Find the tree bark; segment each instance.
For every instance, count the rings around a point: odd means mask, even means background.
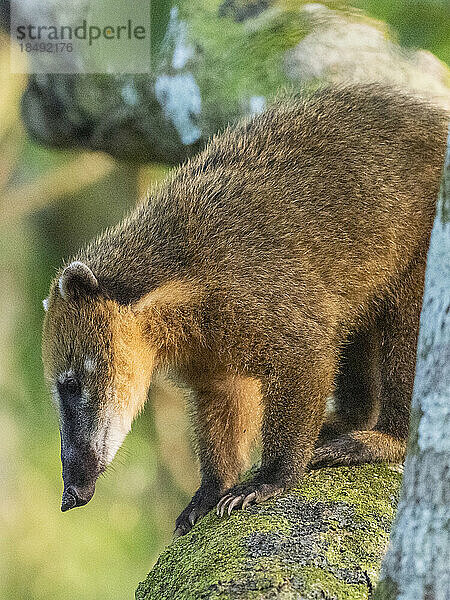
[[[151,4],[155,26],[153,31],[152,72],[148,75],[31,75],[22,102],[23,117],[29,134],[41,144],[58,148],[81,148],[105,151],[118,158],[138,162],[158,162],[176,164],[200,149],[213,134],[231,122],[259,111],[282,89],[297,91],[303,86],[312,87],[324,82],[383,82],[397,84],[420,93],[450,107],[449,70],[429,52],[405,50],[392,41],[386,25],[349,10],[333,10],[323,5],[299,0],[287,3],[264,0],[245,2],[238,0],[153,0]],[[65,25],[83,11],[77,7],[87,7],[92,0],[75,0],[64,8]],[[42,12],[42,1],[28,0],[23,3],[23,11],[33,22],[33,14]],[[47,0],[46,9],[51,15],[62,11],[60,0]]]
[[[308,473],[297,488],[278,498],[219,519],[212,511],[185,536],[176,540],[162,554],[145,581],[140,584],[136,594],[136,600],[267,600],[271,599],[308,600],[366,600],[370,598],[387,544],[401,481],[400,468],[386,465],[366,465],[361,467],[325,469]]]
[[[428,255],[424,301],[422,310],[415,383],[412,405],[411,429],[401,499],[392,534],[390,547],[384,562],[381,579],[375,597],[379,600],[447,600],[450,596],[450,541],[449,537],[450,515],[450,237],[450,138],[449,134],[448,150],[435,222]]]

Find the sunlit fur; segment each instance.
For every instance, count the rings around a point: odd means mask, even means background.
[[[254,378],[241,376],[234,374],[222,374],[212,378],[210,373],[189,372],[183,371],[184,378],[196,391],[192,404],[192,419],[196,430],[196,439],[201,440],[209,448],[214,447],[214,454],[218,457],[216,466],[219,476],[223,482],[224,487],[229,487],[235,482],[239,475],[248,464],[251,446],[260,435],[262,412],[262,397],[260,381]],[[200,443],[196,449],[202,460],[203,447]]]

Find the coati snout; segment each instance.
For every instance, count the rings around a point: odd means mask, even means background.
[[[101,454],[94,449],[88,441],[76,442],[70,439],[61,432],[61,450],[62,472],[64,484],[64,489],[62,498],[61,509],[63,512],[70,509],[87,504],[94,494],[96,481],[99,475],[103,470]]]
[[[106,446],[109,437],[108,424],[101,424],[97,402],[91,399],[90,385],[85,381],[82,386],[82,380],[72,369],[63,375],[57,376],[56,393],[59,402],[62,470],[64,485],[61,509],[63,511],[86,504],[92,497],[94,493],[96,480],[106,465],[105,455],[107,456]]]
[[[118,226],[106,232],[81,251],[52,283],[44,326],[43,355],[46,374],[60,411],[65,489],[63,508],[80,505],[91,497],[96,476],[112,459],[145,400],[152,372],[169,368],[191,389],[192,413],[202,484],[176,522],[176,534],[184,534],[215,505],[219,517],[279,494],[296,482],[308,468],[404,459],[427,252],[446,146],[448,116],[443,110],[397,89],[374,85],[323,88],[307,97],[280,101],[261,114],[214,137],[203,152],[179,168]],[[258,433],[262,440],[262,463],[251,480],[237,483]],[[73,377],[78,393],[65,398],[61,386]],[[326,403],[333,394],[336,412],[327,416]]]

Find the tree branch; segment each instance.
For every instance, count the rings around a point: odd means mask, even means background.
[[[366,465],[361,467],[325,469],[308,473],[296,489],[274,500],[233,513],[230,517],[219,519],[212,511],[185,536],[178,539],[164,551],[145,581],[141,583],[136,593],[136,600],[217,600],[221,599],[258,600],[280,599],[315,600],[319,598],[363,600],[369,598],[377,577],[379,566],[387,545],[390,527],[394,515],[401,479],[399,468],[384,465]]]
[[[259,111],[282,89],[298,90],[302,86],[314,86],[321,82],[378,82],[394,83],[416,91],[450,107],[449,70],[429,52],[405,50],[392,41],[386,26],[359,13],[333,10],[321,4],[305,2],[278,3],[268,0],[242,2],[238,0],[206,1],[181,0],[171,7],[170,2],[154,0],[151,4],[159,27],[152,35],[163,40],[153,48],[151,75],[31,75],[23,100],[23,117],[30,135],[41,144],[61,148],[81,148],[105,151],[121,159],[142,162],[157,161],[173,165],[199,150],[213,134],[231,122]],[[34,11],[42,12],[42,3],[38,0],[27,0],[23,8],[31,19]],[[74,0],[70,5],[70,15],[77,15],[77,5],[84,6],[92,0]],[[53,4],[50,0],[46,5],[50,11]]]

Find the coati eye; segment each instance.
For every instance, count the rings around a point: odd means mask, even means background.
[[[63,381],[58,383],[59,393],[68,396],[76,396],[80,394],[80,384],[78,380],[75,376],[67,376]]]

